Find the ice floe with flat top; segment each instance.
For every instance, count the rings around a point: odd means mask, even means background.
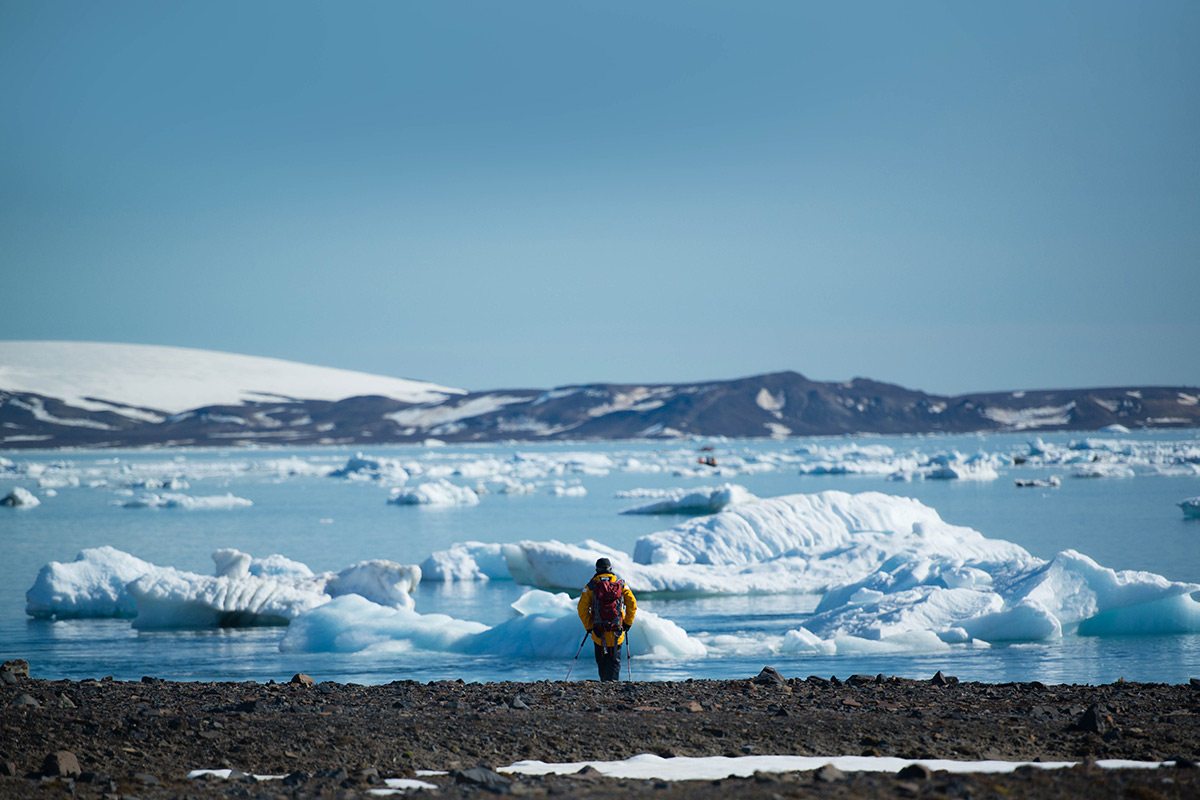
[[[720,486],[698,487],[690,490],[682,488],[663,490],[656,501],[623,510],[621,514],[713,514],[728,506],[758,499],[743,486],[727,483]]]
[[[280,644],[282,652],[357,652],[367,650],[406,652],[414,650],[536,659],[563,658],[579,649],[582,629],[574,600],[566,594],[529,590],[511,605],[517,615],[494,627],[441,614],[422,614],[412,609],[384,607],[356,595],[341,597],[293,620]],[[634,625],[627,635],[630,655],[658,657],[703,657],[707,648],[674,623],[639,606]]]
[[[387,502],[398,505],[461,506],[478,505],[479,495],[470,488],[454,484],[445,479],[419,483],[415,486],[394,489]]]
[[[233,548],[214,551],[215,574],[203,575],[152,564],[109,546],[82,550],[73,562],[52,562],[42,567],[26,596],[26,613],[36,618],[86,618],[119,617],[134,618],[134,628],[183,628],[288,624],[290,620],[341,595],[357,594],[389,607],[413,607],[412,593],[421,578],[419,567],[382,560],[360,562],[337,572],[314,573],[305,565],[276,554],[260,560]]]
[[[180,508],[188,510],[226,510],[253,506],[253,502],[247,499],[235,496],[231,493],[211,496],[192,496],[180,493],[155,493],[151,492],[132,499],[121,501],[114,501],[115,505],[126,508]]]

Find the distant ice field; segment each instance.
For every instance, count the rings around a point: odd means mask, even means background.
[[[596,552],[611,556],[639,594],[642,624],[632,632],[634,679],[747,676],[770,663],[786,675],[874,673],[927,677],[939,669],[966,679],[1083,683],[1125,679],[1179,682],[1200,675],[1200,521],[1181,513],[1180,501],[1200,494],[1200,434],[1182,432],[730,441],[370,448],[0,453],[0,499],[22,487],[41,503],[0,509],[0,529],[9,554],[0,564],[0,656],[28,658],[38,676],[281,680],[300,670],[324,679],[378,683],[398,679],[534,680],[563,678],[582,634],[572,606]],[[120,596],[122,618],[85,618],[101,605],[101,578]],[[579,663],[571,678],[594,676],[594,664]],[[73,564],[78,554],[100,548],[107,554]]]

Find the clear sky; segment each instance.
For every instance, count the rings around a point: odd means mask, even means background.
[[[176,345],[261,355],[433,381],[475,390],[594,382],[669,382],[730,378],[790,369],[824,381],[864,376],[938,393],[1133,384],[1200,385],[1200,2],[648,2],[129,2],[0,0],[0,339],[68,339]]]

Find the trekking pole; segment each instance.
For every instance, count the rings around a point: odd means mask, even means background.
[[[570,675],[574,665],[577,661],[578,657],[582,650],[583,646],[587,639],[590,631],[586,631],[581,642],[566,676],[565,680],[569,680]]]
[[[627,672],[628,670],[629,682],[634,680],[632,673],[631,646],[631,636],[629,630],[626,630],[625,645],[627,660]]]

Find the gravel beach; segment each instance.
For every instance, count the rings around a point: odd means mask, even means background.
[[[672,682],[394,683],[372,686],[323,682],[302,675],[277,683],[181,683],[148,676],[137,682],[111,680],[49,681],[28,676],[26,663],[15,659],[0,672],[0,798],[359,797],[387,788],[386,779],[416,777],[438,788],[419,790],[465,798],[497,793],[583,797],[965,797],[1200,798],[1200,681],[1179,685],[1120,682],[1101,686],[968,683],[940,674],[922,681],[880,676],[784,677],[769,668],[745,679]],[[662,756],[867,755],[928,759],[1079,762],[1069,769],[1022,768],[1008,774],[956,774],[913,768],[901,773],[840,772],[833,769],[694,781],[609,779],[591,770],[564,776],[504,775],[492,771],[526,759],[556,762],[625,759],[645,752]],[[1095,760],[1175,761],[1158,769],[1099,769]],[[186,777],[193,769],[233,769],[230,779]],[[253,775],[288,776],[280,780],[258,781]]]

